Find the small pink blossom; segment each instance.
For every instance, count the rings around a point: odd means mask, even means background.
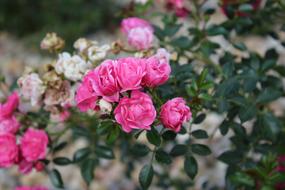
[[[135,28],[131,30],[130,30],[127,36],[128,41],[129,45],[130,45],[138,50],[143,50],[148,49],[152,46],[153,38],[154,40],[153,31],[148,28],[138,27],[139,28]]]
[[[40,159],[44,159],[46,156],[47,151],[47,147],[49,140],[48,141],[48,136],[44,130],[39,130],[31,128],[29,128],[25,133],[22,138],[21,141],[21,148],[22,154],[25,159],[30,162],[39,160]]]
[[[146,74],[143,79],[143,84],[148,87],[155,87],[164,84],[169,78],[171,72],[171,68],[169,62],[169,53],[164,49],[159,49],[156,55],[153,56],[147,59],[146,70],[147,71]]]
[[[129,57],[127,58],[122,58],[118,60],[117,71],[117,79],[120,86],[122,90],[120,91],[124,92],[129,90],[133,90],[140,89],[141,85],[142,79],[146,73],[146,64],[144,59]]]
[[[154,37],[153,32],[153,28],[149,22],[145,20],[135,17],[131,17],[123,20],[121,24],[121,29],[123,33],[127,36],[127,38],[129,45],[130,45],[138,50],[140,50],[149,49],[152,45],[152,44]]]
[[[115,108],[114,112],[116,121],[121,125],[123,130],[128,133],[132,131],[134,129],[144,129],[148,130],[150,129],[150,125],[154,122],[156,115],[156,111],[150,96],[148,94],[138,91],[132,91],[131,96],[130,98],[126,97],[122,98],[119,103],[119,105]]]
[[[15,134],[18,130],[20,128],[20,124],[17,120],[15,116],[10,116],[12,117],[2,119],[1,121],[0,119],[0,134],[7,133],[11,133]]]
[[[123,20],[121,24],[121,29],[123,33],[128,34],[130,31],[131,30],[135,28],[149,28],[152,32],[153,30],[153,29],[149,22],[143,19],[135,17],[131,17],[127,18],[123,19]]]
[[[164,127],[168,128],[176,132],[179,132],[183,123],[189,121],[191,117],[191,111],[189,107],[186,104],[185,100],[182,98],[178,97],[167,101],[163,106],[162,104],[160,115],[160,119]]]
[[[16,137],[12,134],[7,133],[5,134],[0,134],[0,167],[4,167],[5,168],[9,167],[15,163],[18,157],[18,147],[16,143]]]
[[[17,92],[15,92],[13,93],[9,96],[7,100],[4,104],[0,104],[0,120],[4,118],[6,118],[11,117],[14,111],[19,105],[19,97]]]
[[[84,78],[82,83],[80,85],[77,90],[75,99],[77,104],[77,106],[80,110],[80,111],[84,112],[90,109],[91,110],[95,110],[96,108],[96,102],[98,98],[92,86],[93,74],[93,73],[91,70]]]
[[[118,102],[119,98],[120,87],[117,80],[117,61],[109,60],[105,60],[103,63],[94,69],[92,77],[92,86],[95,92],[98,96],[102,96],[104,100],[111,102]]]

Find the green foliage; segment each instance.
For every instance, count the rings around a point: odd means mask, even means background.
[[[64,37],[69,46],[78,36],[82,36],[103,28],[107,29],[117,22],[113,12],[120,8],[111,0],[101,1],[79,0],[47,0],[49,1],[41,0],[36,1],[20,0],[11,1],[7,0],[1,0],[0,5],[0,30],[6,30],[21,37],[29,37],[35,39],[34,41],[37,42],[44,37],[47,32],[55,32]]]

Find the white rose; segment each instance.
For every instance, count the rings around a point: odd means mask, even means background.
[[[70,80],[75,81],[80,80],[86,72],[92,66],[90,62],[87,62],[83,59],[80,56],[76,55],[71,56],[69,53],[65,52],[59,54],[59,58],[57,62],[56,61],[55,69],[58,74],[64,74],[65,77]]]
[[[42,80],[40,79],[38,74],[36,73],[30,73],[32,74],[25,75],[18,79],[18,84],[20,88],[20,94],[26,99],[31,101],[31,105],[34,106],[38,105],[40,103],[42,96],[45,91],[46,87],[44,85]]]

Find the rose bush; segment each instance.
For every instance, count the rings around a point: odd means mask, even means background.
[[[133,1],[124,13],[131,17],[123,18],[120,27],[122,38],[110,44],[103,44],[80,37],[74,44],[74,53],[64,52],[64,40],[53,33],[48,34],[41,44],[43,49],[55,54],[56,60],[47,65],[42,71],[27,69],[18,80],[18,88],[11,91],[0,106],[0,168],[7,168],[17,165],[21,173],[27,174],[33,170],[47,173],[55,187],[64,189],[64,183],[57,167],[73,164],[78,166],[87,185],[93,181],[95,168],[100,166],[102,160],[119,159],[125,166],[125,176],[130,177],[136,174],[137,166],[140,171],[134,184],[144,189],[155,186],[162,189],[187,189],[191,188],[204,189],[284,189],[284,136],[284,106],[279,110],[274,107],[284,100],[284,81],[285,69],[281,53],[284,49],[284,23],[277,22],[285,12],[285,5],[283,1],[220,1],[216,7],[212,7],[210,1],[150,1]],[[201,178],[200,169],[204,160],[212,160],[216,164],[222,162],[227,165],[222,181],[218,184],[212,184],[208,177]],[[267,48],[263,53],[257,53],[246,44],[246,37],[248,33],[273,39],[279,46]],[[82,138],[86,139],[86,147],[76,150],[73,155],[58,156],[58,152],[63,150],[68,144]],[[214,112],[221,120],[210,129],[203,127],[203,121]],[[211,20],[213,13],[225,15],[223,21],[217,24]],[[161,13],[150,16],[146,13],[154,7]],[[218,139],[228,142],[226,148],[219,148]],[[16,189],[41,189],[41,187],[19,187]],[[68,131],[72,131],[72,136],[63,137]],[[156,18],[157,22],[151,23],[152,16]],[[170,168],[177,169],[174,173]]]

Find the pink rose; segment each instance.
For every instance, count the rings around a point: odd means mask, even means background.
[[[16,143],[16,138],[14,135],[7,133],[5,134],[0,134],[0,167],[4,167],[5,168],[9,167],[15,163],[18,157],[18,147]]]
[[[7,103],[1,104],[0,105],[0,120],[4,118],[6,118],[12,116],[13,113],[16,108],[18,107],[19,103],[19,97],[17,92],[15,92],[11,94],[8,98],[6,102]]]
[[[116,121],[121,125],[123,130],[128,133],[132,131],[132,129],[145,129],[149,130],[151,125],[154,121],[156,117],[156,111],[151,98],[148,94],[138,91],[132,91],[131,96],[130,98],[126,97],[122,98],[117,106],[114,111]]]
[[[139,28],[135,28],[131,30],[130,30],[127,36],[127,38],[129,45],[137,49],[138,50],[143,50],[148,49],[152,46],[153,38],[154,40],[153,31],[148,28],[144,27],[137,27]]]
[[[24,158],[28,161],[36,161],[40,159],[44,159],[46,156],[48,141],[49,143],[48,137],[45,131],[43,130],[39,130],[31,128],[29,128],[25,133],[22,138],[21,141],[21,150]]]
[[[134,17],[130,17],[123,20],[121,24],[121,29],[123,33],[127,36],[128,42],[131,46],[139,50],[149,49],[152,45],[152,44],[154,37],[153,32],[153,28],[149,22],[145,20],[138,18]]]
[[[96,102],[98,98],[92,86],[92,78],[91,80],[93,73],[91,72],[89,72],[84,78],[82,83],[80,85],[77,90],[75,99],[77,104],[77,106],[80,110],[80,111],[84,112],[90,109],[92,110],[96,109]]]
[[[15,116],[10,116],[12,117],[2,119],[1,121],[0,119],[0,134],[7,133],[11,133],[15,134],[18,130],[20,128],[20,124],[17,120]]]
[[[143,79],[143,84],[148,87],[155,87],[164,84],[169,78],[171,72],[171,68],[169,62],[169,53],[164,49],[159,49],[157,54],[147,59],[146,70],[147,71],[146,74]]]
[[[116,74],[117,61],[109,60],[105,60],[102,64],[95,68],[93,72],[92,85],[92,86],[94,90],[98,96],[102,96],[104,100],[111,102],[118,102],[119,98],[120,87],[117,80],[117,72]]]
[[[123,20],[121,24],[121,29],[123,33],[128,34],[130,31],[131,30],[135,28],[149,28],[152,32],[153,30],[153,29],[150,23],[147,21],[143,19],[135,17],[128,17],[130,18],[123,19]]]
[[[49,190],[45,187],[39,186],[30,187],[26,186],[22,186],[20,187],[16,187],[16,189],[14,190]]]
[[[190,109],[186,104],[185,100],[182,98],[178,97],[167,101],[163,106],[162,104],[160,115],[160,119],[164,127],[168,128],[176,132],[179,132],[183,123],[189,121],[191,117],[191,113]]]
[[[145,60],[137,58],[130,57],[128,58],[122,58],[118,60],[117,69],[117,79],[120,86],[122,90],[120,91],[124,92],[129,90],[133,90],[140,89],[141,87],[142,78],[143,78],[146,73],[146,69]]]

